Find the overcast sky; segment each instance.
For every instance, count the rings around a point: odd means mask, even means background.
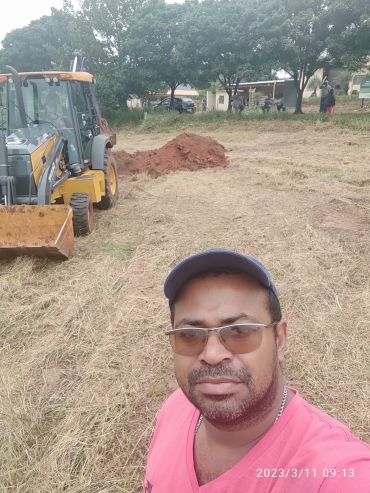
[[[37,19],[44,15],[51,15],[51,6],[61,10],[63,4],[63,0],[0,0],[0,4],[4,4],[0,10],[0,44],[7,33],[14,29],[23,27],[29,24],[33,20]],[[78,9],[78,0],[72,0],[72,3],[75,9]],[[167,0],[167,3],[181,2],[183,0]]]
[[[14,29],[24,27],[32,21],[37,19],[44,15],[51,15],[51,6],[61,10],[63,4],[63,0],[0,0],[3,4],[0,15],[0,41],[4,38],[7,33]],[[72,2],[76,9],[78,6],[78,0],[72,0]]]

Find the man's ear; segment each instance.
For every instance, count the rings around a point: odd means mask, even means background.
[[[284,353],[287,341],[287,321],[285,320],[281,320],[276,326],[276,341],[278,356],[279,363],[282,364],[285,360]]]

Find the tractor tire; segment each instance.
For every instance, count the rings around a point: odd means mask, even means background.
[[[100,202],[95,205],[99,209],[105,210],[113,207],[116,202],[118,198],[118,181],[116,164],[111,152],[106,151],[104,155],[104,165],[103,172],[104,170],[105,193]]]
[[[93,206],[91,198],[88,194],[82,193],[74,193],[71,197],[70,204],[69,204],[73,211],[73,228],[75,236],[82,236],[87,235],[91,233],[93,229]]]

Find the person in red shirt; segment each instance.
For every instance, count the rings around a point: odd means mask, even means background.
[[[287,386],[282,370],[287,334],[287,322],[283,319],[277,290],[266,268],[256,259],[230,250],[213,249],[190,256],[178,264],[167,277],[164,289],[170,305],[172,328],[167,332],[173,351],[175,374],[180,388],[171,395],[160,410],[149,451],[143,493],[355,493],[370,492],[370,446],[353,435],[346,426],[305,401],[296,390]]]

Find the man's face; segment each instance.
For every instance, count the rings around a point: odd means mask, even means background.
[[[209,332],[208,341],[201,354],[197,356],[186,356],[174,354],[175,374],[180,387],[188,398],[214,426],[226,429],[258,422],[268,414],[275,402],[278,387],[282,377],[279,363],[283,361],[283,352],[286,336],[286,322],[280,322],[278,326],[278,336],[275,337],[273,328],[262,328],[263,336],[261,346],[251,353],[234,354],[227,350],[220,340],[216,332]],[[174,328],[185,327],[196,327],[211,328],[237,323],[255,323],[270,324],[272,320],[267,308],[267,292],[254,280],[242,275],[223,275],[193,279],[187,283],[180,293],[174,305]]]

